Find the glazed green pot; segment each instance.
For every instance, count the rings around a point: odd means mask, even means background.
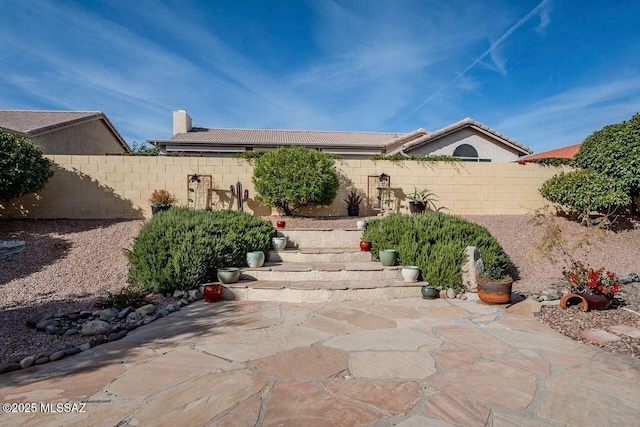
[[[218,280],[223,284],[227,284],[234,283],[238,281],[240,276],[240,269],[233,267],[229,267],[225,268],[218,269],[217,276]]]
[[[421,292],[423,300],[424,299],[435,299],[438,292],[437,290],[434,286],[430,285],[426,285],[421,287]]]
[[[247,253],[247,265],[252,268],[261,267],[263,266],[265,258],[264,253],[261,251],[253,251]]]
[[[386,249],[384,250],[380,250],[379,253],[379,257],[380,261],[383,266],[394,266],[396,263],[398,253],[396,250],[390,249]]]

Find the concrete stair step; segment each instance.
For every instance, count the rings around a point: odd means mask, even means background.
[[[340,281],[399,280],[401,276],[401,266],[384,267],[378,262],[354,262],[332,263],[317,262],[309,263],[272,262],[266,263],[263,267],[255,268],[246,267],[242,269],[241,279],[250,280],[283,281],[327,281],[331,282]]]
[[[406,283],[399,279],[386,279],[382,280],[362,280],[350,281],[344,280],[328,281],[320,280],[298,281],[274,280],[241,280],[237,283],[223,285],[222,299],[260,301],[299,302],[360,301],[406,298],[414,298],[421,297],[420,288],[427,282]]]
[[[371,256],[371,252],[365,252],[358,249],[342,248],[318,248],[296,249],[291,248],[281,251],[270,251],[269,256],[269,262],[276,262],[299,263],[314,263],[312,262],[329,263],[358,262],[367,262],[372,260]]]
[[[362,236],[363,230],[355,229],[299,229],[293,230],[281,229],[277,231],[277,235],[287,237],[287,248],[342,248],[359,249],[359,243]]]

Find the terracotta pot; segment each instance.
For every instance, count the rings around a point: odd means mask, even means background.
[[[589,310],[604,310],[608,309],[611,304],[613,296],[610,297],[606,295],[602,294],[596,294],[591,291],[592,290],[588,288],[579,294],[586,300]]]
[[[222,292],[222,285],[217,283],[213,283],[211,284],[207,284],[203,285],[203,289],[204,301],[208,303],[220,301]]]
[[[512,280],[495,281],[483,280],[478,278],[477,284],[478,286],[478,297],[484,302],[490,304],[505,304],[511,302]]]
[[[371,242],[367,241],[361,241],[360,243],[360,247],[361,251],[370,251],[371,249]]]
[[[276,222],[276,227],[280,229],[284,229],[286,224],[286,222],[281,220]]]
[[[585,298],[577,294],[569,294],[565,295],[561,298],[560,303],[560,307],[566,310],[570,306],[576,306],[584,312],[588,311],[588,304]]]

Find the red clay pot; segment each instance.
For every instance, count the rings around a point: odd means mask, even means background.
[[[280,220],[276,222],[276,227],[280,229],[284,229],[286,224],[286,222],[281,220]]]
[[[220,301],[222,292],[222,285],[218,283],[210,283],[212,284],[207,284],[203,286],[203,293],[205,302],[209,303],[212,302],[216,302]]]
[[[361,241],[360,243],[360,247],[361,251],[370,251],[371,249],[371,242],[367,241]]]
[[[478,279],[477,283],[478,287],[478,297],[484,302],[490,304],[505,304],[511,301],[512,286],[513,280],[495,281],[487,281]]]
[[[570,306],[575,305],[584,312],[588,311],[588,304],[585,298],[580,295],[572,293],[565,295],[561,298],[560,303],[561,308],[566,310]]]
[[[579,294],[586,300],[589,310],[604,310],[608,309],[612,301],[613,295],[610,297],[606,295],[602,294],[596,294],[591,291],[592,290],[588,288]]]

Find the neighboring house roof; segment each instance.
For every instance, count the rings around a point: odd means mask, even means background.
[[[556,149],[534,154],[525,157],[520,160],[527,161],[532,161],[540,159],[555,158],[561,158],[572,159],[576,155],[580,148],[582,144],[576,144],[569,146],[563,147]]]
[[[472,128],[491,137],[496,141],[514,149],[523,155],[530,154],[533,152],[530,148],[485,125],[470,118],[466,118],[462,120],[433,132],[425,134],[407,142],[390,154],[394,154],[394,152],[409,151],[434,141],[465,128]]]
[[[148,142],[165,147],[169,151],[225,151],[232,152],[243,151],[247,147],[258,147],[269,148],[284,145],[303,145],[314,148],[329,149],[336,151],[344,150],[352,153],[389,155],[404,151],[408,151],[465,128],[472,128],[521,156],[529,154],[533,151],[520,143],[478,122],[468,118],[431,133],[421,128],[409,133],[358,132],[336,131],[302,130],[235,129],[191,127],[191,118],[184,110],[178,110],[174,115],[174,134],[170,139],[158,140],[148,140]]]
[[[260,145],[287,144],[306,144],[329,145],[384,146],[388,141],[402,135],[395,133],[353,132],[297,130],[242,129],[208,128],[193,127],[189,132],[176,134],[169,140],[153,142],[177,142],[235,144],[243,145],[252,144]]]
[[[0,127],[11,131],[24,137],[35,137],[39,136],[68,127],[95,120],[103,120],[126,151],[130,151],[130,148],[124,139],[102,111],[50,111],[28,110],[0,110]]]

